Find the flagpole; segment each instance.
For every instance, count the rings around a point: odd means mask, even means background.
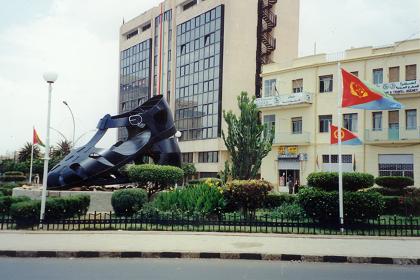
[[[34,146],[34,139],[32,139],[31,157],[30,164],[29,180],[29,184],[33,183],[32,182],[32,176],[33,166],[33,162]],[[32,134],[34,134],[34,126],[33,129]]]
[[[342,87],[341,68],[341,64],[342,63],[338,62],[337,67],[338,78],[337,101],[337,105],[338,113],[337,111],[338,122],[337,120],[338,126],[338,163],[339,185],[339,213],[341,229],[342,233],[344,230],[344,220],[343,197],[343,185],[342,162],[342,125],[342,109],[341,105],[342,93]]]
[[[331,142],[329,146],[328,144],[329,150],[328,148],[329,152],[328,150],[329,154],[329,170],[330,174],[332,171],[331,152]],[[332,131],[331,126],[331,121],[329,121],[330,138],[331,140],[331,135]]]

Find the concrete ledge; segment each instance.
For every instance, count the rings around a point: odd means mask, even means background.
[[[25,258],[51,258],[55,257],[62,258],[175,258],[226,259],[259,260],[272,261],[292,261],[315,262],[344,263],[386,264],[403,265],[420,265],[420,259],[400,258],[376,257],[335,256],[322,256],[302,255],[282,254],[278,255],[274,254],[244,253],[237,253],[197,252],[144,252],[134,251],[118,252],[96,251],[22,251],[4,250],[0,252],[0,257]]]

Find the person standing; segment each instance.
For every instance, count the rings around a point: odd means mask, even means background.
[[[287,183],[289,191],[289,194],[293,194],[293,180],[291,175],[290,174],[287,180]]]

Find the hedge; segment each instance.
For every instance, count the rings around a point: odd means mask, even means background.
[[[78,196],[73,196],[54,198],[48,198],[46,202],[45,216],[44,219],[49,222],[61,219],[71,218],[77,215],[83,215],[87,212],[90,202],[90,197],[86,195],[76,195]],[[21,228],[25,227],[29,227],[39,223],[41,201],[37,200],[27,200],[11,204],[10,209],[10,215],[16,222],[17,227]]]
[[[405,187],[412,186],[414,185],[414,181],[413,179],[409,177],[397,176],[380,176],[375,179],[375,183],[380,186],[386,188],[400,190],[404,189]]]
[[[22,228],[29,227],[35,225],[39,222],[40,213],[41,201],[37,200],[32,200],[16,203],[11,205],[10,210],[10,216],[15,220],[17,228]]]
[[[329,191],[338,191],[338,177],[339,177],[337,172],[315,172],[308,175],[307,180],[309,186],[317,188],[322,190]],[[350,172],[343,172],[343,189],[346,191],[357,191],[357,190],[370,187],[374,185],[374,176],[370,174],[366,173]]]
[[[338,221],[339,211],[338,192],[328,192],[313,188],[304,188],[298,195],[297,201],[305,211],[308,216],[323,221]],[[363,220],[376,218],[383,213],[385,203],[383,198],[379,193],[373,192],[344,192],[343,196],[344,200],[344,219],[349,221],[358,220]]]
[[[295,202],[296,201],[296,197],[295,195],[291,195],[287,193],[283,193],[279,194],[275,193],[269,193],[265,199],[263,207],[269,209],[276,208],[281,206],[286,203],[289,204],[291,204]]]
[[[3,214],[8,214],[10,210],[11,205],[15,203],[26,201],[28,201],[31,199],[28,197],[23,197],[25,196],[20,197],[4,196],[2,197],[0,197],[0,213]]]
[[[153,194],[166,189],[174,185],[183,179],[184,173],[182,169],[177,167],[171,166],[158,165],[150,164],[144,164],[140,165],[133,165],[128,168],[128,175],[131,182],[137,183],[139,187],[145,189],[147,192],[149,200]]]
[[[234,180],[226,183],[223,193],[228,205],[228,209],[241,209],[245,215],[246,214],[253,212],[264,205],[266,198],[268,194],[273,188],[272,184],[266,181],[262,180]]]
[[[112,194],[111,203],[115,213],[118,216],[131,216],[140,210],[147,201],[147,194],[145,190],[141,189],[125,189],[116,191]]]
[[[23,172],[15,171],[7,171],[9,172],[5,172],[0,178],[1,181],[6,182],[18,182],[25,181],[26,179],[26,177]]]
[[[12,194],[13,188],[21,186],[20,184],[16,183],[2,183],[4,184],[0,184],[0,195],[2,194],[6,196],[11,196]]]

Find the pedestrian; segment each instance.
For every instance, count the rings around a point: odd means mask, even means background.
[[[294,193],[297,194],[299,190],[299,180],[296,180],[294,186]]]
[[[288,183],[289,194],[293,194],[293,181],[291,175],[288,177],[287,185]]]

